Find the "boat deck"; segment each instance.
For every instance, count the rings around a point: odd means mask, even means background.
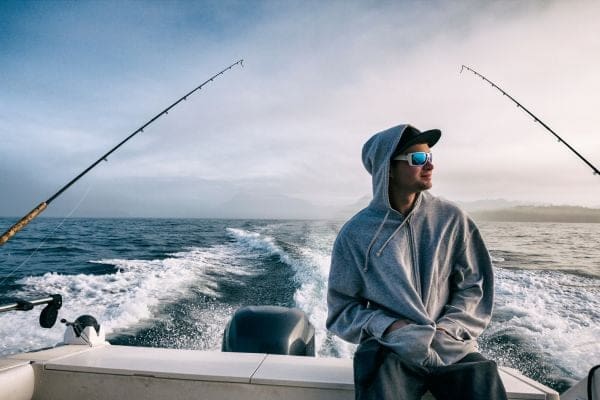
[[[186,400],[191,399],[227,399],[264,400],[285,398],[287,400],[354,399],[352,361],[348,359],[302,357],[247,353],[231,353],[104,345],[96,347],[80,345],[69,345],[36,352],[19,354],[0,360],[0,399],[22,400],[87,399],[130,399],[134,398]],[[500,368],[501,377],[509,394],[509,399],[560,399],[557,392],[521,375],[518,371],[508,368]]]

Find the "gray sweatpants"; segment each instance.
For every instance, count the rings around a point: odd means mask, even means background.
[[[458,362],[449,366],[429,368],[407,365],[394,352],[386,348],[374,339],[370,338],[363,342],[358,348],[354,357],[355,399],[360,400],[419,400],[428,389],[437,400],[506,400],[507,396],[496,366],[495,362],[485,359],[480,353],[471,353]]]

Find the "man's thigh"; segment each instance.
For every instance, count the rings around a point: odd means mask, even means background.
[[[410,366],[404,363],[396,354],[382,346],[374,339],[369,339],[360,345],[354,356],[355,391],[357,400],[401,400],[420,400],[426,390],[425,383],[425,370]]]
[[[479,400],[483,399],[490,400],[507,400],[505,389],[499,375],[496,363],[494,361],[488,360],[478,353],[471,353],[455,364],[448,366],[433,369],[427,378],[427,387],[438,400]]]

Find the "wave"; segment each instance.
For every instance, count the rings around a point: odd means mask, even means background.
[[[505,365],[513,366],[522,370],[531,369],[532,376],[539,372],[542,364],[550,371],[549,375],[568,375],[575,379],[585,376],[590,367],[600,359],[600,290],[596,279],[553,271],[519,270],[496,268],[496,300],[493,320],[484,336],[485,347],[497,361]],[[523,354],[536,354],[535,365],[528,365]],[[518,350],[506,352],[508,342],[518,343]]]
[[[58,317],[73,320],[84,313],[95,316],[106,329],[107,334],[148,322],[154,317],[161,306],[174,303],[190,295],[191,289],[213,298],[219,298],[218,281],[220,275],[226,274],[234,278],[256,273],[232,261],[238,255],[228,246],[219,245],[204,249],[192,248],[187,251],[175,253],[164,259],[150,260],[104,259],[90,262],[101,264],[112,265],[116,268],[112,274],[80,274],[72,275],[53,273],[23,278],[17,282],[23,286],[14,296],[23,298],[34,297],[41,293],[57,293],[63,295],[63,304]],[[64,328],[60,323],[48,330],[42,330],[37,323],[37,313],[8,313],[0,316],[0,337],[4,338],[0,348],[0,355],[34,349],[53,345],[62,340]],[[27,332],[26,342],[20,334],[14,334],[23,331]]]

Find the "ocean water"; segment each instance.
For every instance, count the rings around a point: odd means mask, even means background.
[[[278,305],[301,308],[315,325],[318,357],[351,357],[356,347],[328,333],[325,328],[327,279],[332,244],[343,221],[219,220],[191,219],[68,219],[39,218],[0,249],[0,304],[15,298],[35,298],[51,293],[60,293],[65,301],[58,317],[72,320],[82,314],[92,314],[105,326],[110,343],[188,349],[220,349],[223,330],[232,313],[243,305]],[[583,377],[592,366],[600,362],[600,224],[504,223],[483,222],[479,225],[493,257],[496,281],[496,300],[493,320],[479,342],[483,354],[561,392]],[[12,312],[0,314],[0,356],[50,346],[62,340],[64,326],[58,323],[52,329],[43,329],[36,323],[40,312]],[[0,219],[0,230],[9,227],[15,219]]]

